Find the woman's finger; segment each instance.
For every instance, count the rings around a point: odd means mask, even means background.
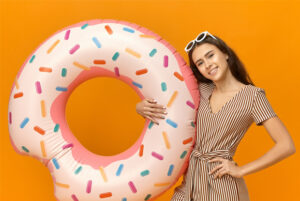
[[[209,173],[210,174],[212,174],[218,170],[223,167],[223,164],[221,164],[217,166],[212,169]]]
[[[215,157],[217,158],[214,158],[208,161],[209,162],[215,162],[219,161],[220,162],[224,162],[222,161],[226,160],[220,157]]]
[[[160,124],[153,118],[147,115],[145,115],[145,117],[152,121],[154,123],[158,125]]]

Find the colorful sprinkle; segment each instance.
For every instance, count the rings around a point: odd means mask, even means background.
[[[163,62],[164,66],[164,67],[168,67],[168,56],[166,54],[164,57],[164,64]]]
[[[35,58],[35,55],[33,55],[30,60],[29,63],[32,63]]]
[[[62,149],[64,149],[68,148],[73,147],[73,144],[72,143],[68,143],[70,144],[63,145]]]
[[[109,25],[105,25],[105,30],[106,28],[107,33],[111,35],[113,32],[110,26]]]
[[[45,101],[43,100],[42,99],[40,103],[41,107],[41,113],[42,117],[46,117],[46,114]]]
[[[162,91],[166,91],[167,90],[167,86],[165,82],[163,82],[162,81],[161,86]]]
[[[144,74],[148,72],[149,71],[145,68],[146,69],[143,69],[136,71],[136,75],[140,75]]]
[[[141,34],[140,37],[147,38],[155,38],[155,36],[143,34]]]
[[[75,66],[85,70],[90,70],[90,68],[77,62],[73,62],[73,66],[74,64]]]
[[[101,166],[99,169],[102,177],[105,182],[107,182],[107,178],[104,170]]]
[[[142,85],[133,81],[132,80],[132,84],[138,87],[138,88],[142,88]]]
[[[13,113],[9,112],[9,122],[11,125],[12,121],[12,114]]]
[[[23,94],[24,93],[20,92],[15,94],[14,95],[15,100],[17,98],[19,98],[23,96]]]
[[[20,125],[20,128],[24,128],[29,121],[29,118],[27,117],[25,118],[24,119]]]
[[[123,169],[124,165],[122,164],[120,164],[116,173],[116,176],[120,176],[121,173]]]
[[[180,81],[184,81],[184,78],[182,77],[183,76],[178,73],[179,72],[174,72],[174,76],[180,80]]]
[[[16,89],[20,89],[19,88],[18,80],[16,78],[15,83]]]
[[[39,81],[37,81],[36,83],[35,81],[36,90],[38,94],[41,94],[42,93],[41,86]]]
[[[57,158],[53,158],[52,161],[56,169],[59,169],[60,167],[60,166],[57,160],[55,159]]]
[[[93,37],[92,39],[95,44],[97,47],[97,48],[101,48],[101,44],[100,43],[96,37]]]
[[[66,68],[62,68],[61,75],[62,77],[66,77],[67,71],[67,69]]]
[[[117,52],[113,55],[112,60],[115,61],[118,59],[118,58],[120,54],[118,53],[120,52]]]
[[[67,40],[69,39],[70,31],[71,30],[67,30],[65,34],[64,39]]]
[[[194,104],[190,101],[186,101],[186,104],[189,106],[193,109],[195,109],[195,108]]]
[[[161,133],[163,134],[164,141],[167,149],[170,149],[170,144],[168,139],[167,134],[166,132]]]
[[[135,193],[137,192],[137,190],[135,186],[131,180],[128,184],[132,192]]]
[[[90,193],[91,192],[92,184],[92,180],[89,180],[87,184],[86,191],[86,193]]]
[[[77,174],[79,174],[80,171],[81,173],[82,167],[83,166],[79,166],[75,171],[74,173]]]
[[[143,144],[140,146],[139,155],[141,158],[143,155],[144,146]]]
[[[71,197],[73,200],[74,201],[79,201],[77,197],[75,196],[77,195],[72,194]]]
[[[171,97],[167,105],[167,107],[170,107],[174,101],[178,94],[178,91],[174,91],[174,92]]]
[[[134,30],[126,27],[124,27],[123,30],[128,32],[132,33],[136,32]]]
[[[195,127],[195,123],[193,122],[191,122],[191,126],[194,127]]]
[[[127,201],[127,198],[122,198],[122,201]]]
[[[67,91],[67,88],[63,87],[56,87],[56,90],[59,91]]]
[[[45,130],[44,130],[41,128],[37,126],[35,126],[34,129],[35,131],[42,135],[46,134],[45,133]]]
[[[55,41],[47,51],[47,54],[51,53],[53,49],[57,46],[60,41],[61,40],[56,40],[58,41]]]
[[[106,64],[106,61],[104,60],[94,60],[94,62],[93,60],[94,64]]]
[[[58,132],[60,126],[58,125],[60,124],[56,124],[54,128],[54,132]]]
[[[144,200],[148,200],[151,196],[151,194],[148,194],[145,198]]]
[[[85,29],[88,25],[89,24],[84,24],[81,28],[81,29]]]
[[[187,153],[187,151],[185,151],[181,154],[180,158],[183,159]]]
[[[39,70],[41,72],[52,72],[52,68],[46,67],[40,67]]]
[[[157,53],[157,49],[152,49],[150,53],[149,54],[150,57],[152,57]]]
[[[80,47],[79,43],[78,45],[77,43],[73,48],[69,50],[69,53],[72,54],[76,52]]]
[[[193,140],[193,138],[191,137],[186,139],[182,142],[184,145],[187,144]]]
[[[151,152],[153,153],[151,155],[156,158],[160,160],[163,160],[163,156],[155,152]]]
[[[177,123],[176,123],[173,121],[169,119],[166,119],[166,122],[171,126],[175,128],[177,128]]]
[[[120,76],[119,72],[119,68],[117,67],[114,68],[115,74],[115,75],[119,77]]]
[[[145,170],[140,173],[142,175],[140,176],[145,176],[149,175],[150,171],[149,173],[149,170]]]
[[[22,146],[22,149],[26,152],[28,153],[30,151],[24,146]]]
[[[174,165],[172,163],[169,167],[168,174],[166,175],[171,176],[174,168]]]
[[[126,48],[125,51],[130,54],[138,58],[142,57],[141,56],[138,52],[136,52],[133,50],[129,48]]]
[[[60,183],[56,182],[56,185],[63,188],[69,188],[69,185],[67,184]]]
[[[105,198],[113,196],[112,195],[112,193],[110,192],[106,192],[108,193],[103,193],[98,196],[101,198]]]
[[[148,129],[151,129],[153,127],[154,123],[155,122],[150,121],[149,126],[148,124]]]
[[[45,149],[45,145],[44,141],[40,141],[40,145],[42,154],[43,157],[47,157],[46,150]]]

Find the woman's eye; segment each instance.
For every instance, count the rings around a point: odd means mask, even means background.
[[[215,54],[211,54],[209,57],[209,58],[213,56]]]

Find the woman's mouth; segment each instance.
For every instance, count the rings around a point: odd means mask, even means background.
[[[213,69],[207,74],[211,75],[215,75],[217,73],[218,69],[218,67],[217,67]]]

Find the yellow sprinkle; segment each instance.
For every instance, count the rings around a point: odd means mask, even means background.
[[[73,64],[77,67],[81,68],[85,70],[90,70],[90,68],[77,62],[73,62]]]
[[[155,183],[154,186],[158,187],[162,186],[166,186],[170,185],[170,182],[167,182],[163,183]]]
[[[60,41],[61,40],[57,40],[57,41],[53,43],[49,49],[47,51],[48,54],[51,53],[51,52],[57,45]]]
[[[169,148],[170,150],[170,145],[167,135],[167,133],[163,131],[163,136],[165,144],[168,150]]]
[[[103,168],[101,167],[99,168],[101,175],[102,176],[104,181],[107,182],[107,178]]]
[[[45,101],[43,100],[41,100],[41,111],[42,117],[46,117],[46,112],[45,105]]]
[[[169,101],[167,105],[167,107],[170,107],[171,105],[174,101],[174,100],[176,97],[178,93],[178,91],[175,91]]]
[[[125,51],[134,56],[138,58],[142,57],[141,56],[140,54],[132,50],[133,49],[126,48]]]
[[[147,38],[154,38],[156,37],[152,35],[140,34],[140,37]]]
[[[69,185],[67,184],[65,184],[57,182],[56,181],[56,185],[60,187],[67,188],[69,188]]]
[[[15,83],[16,89],[20,89],[19,88],[18,80],[16,78]]]
[[[47,157],[45,149],[45,146],[44,141],[40,141],[40,144],[43,157]]]

